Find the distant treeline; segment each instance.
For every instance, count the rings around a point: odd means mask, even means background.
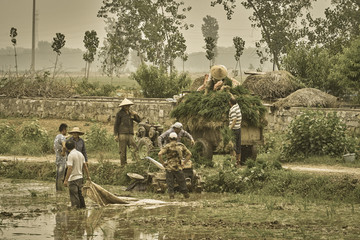
[[[83,56],[84,52],[80,49],[73,49],[64,47],[61,51],[58,64],[63,72],[77,72],[84,71],[85,63]],[[53,70],[56,56],[56,53],[52,50],[50,42],[40,41],[36,50],[36,58],[35,62],[36,70]],[[246,48],[240,60],[243,71],[248,70],[257,70],[255,69],[267,70],[271,69],[272,64],[268,63],[261,66],[255,48]],[[209,62],[205,56],[205,52],[190,53],[188,59],[184,65],[184,70],[190,72],[207,72],[209,69]],[[235,47],[218,47],[218,54],[215,60],[215,64],[221,64],[226,66],[230,70],[234,68],[236,63],[234,57],[235,51]],[[0,71],[2,72],[15,71],[14,49],[10,46],[6,48],[0,48]],[[22,71],[30,69],[31,59],[31,49],[18,47],[17,49],[18,70]],[[125,72],[136,71],[138,60],[129,61],[129,62],[125,68]],[[97,55],[91,67],[91,71],[100,71],[101,62]],[[183,63],[181,59],[176,59],[175,66],[177,70],[182,71],[183,69]],[[136,55],[133,53],[132,57]]]

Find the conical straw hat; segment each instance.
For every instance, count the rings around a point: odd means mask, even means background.
[[[69,132],[70,134],[75,133],[79,133],[79,135],[83,135],[85,133],[81,131],[80,131],[79,127],[75,127],[70,131]]]
[[[128,105],[134,105],[134,103],[126,98],[120,103],[119,107],[120,107]]]
[[[211,69],[211,76],[216,79],[218,80],[222,80],[223,79],[228,75],[227,68],[225,66],[221,65],[214,65]]]

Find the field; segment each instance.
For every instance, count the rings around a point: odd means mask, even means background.
[[[269,170],[265,167],[263,172],[257,165],[253,168],[232,169],[228,164],[226,155],[215,155],[215,168],[200,168],[196,170],[204,176],[215,176],[221,172],[225,174],[223,185],[215,178],[207,178],[206,192],[192,193],[189,200],[176,193],[175,200],[169,200],[168,195],[150,192],[133,192],[125,191],[126,186],[132,182],[125,177],[127,172],[136,172],[141,165],[136,163],[121,169],[117,158],[117,150],[115,146],[111,153],[88,152],[90,159],[90,173],[94,181],[113,193],[121,196],[136,197],[139,201],[123,205],[112,205],[100,207],[86,197],[87,210],[72,210],[68,207],[70,203],[67,190],[56,193],[54,179],[55,168],[52,153],[37,154],[39,158],[47,158],[41,162],[21,161],[0,161],[0,239],[43,239],[47,238],[62,239],[189,239],[357,239],[360,231],[358,223],[360,219],[359,184],[358,163],[341,165],[350,167],[355,171],[335,173],[306,173],[287,170]],[[95,125],[105,129],[110,136],[113,128],[111,124],[53,119],[38,119],[2,118],[0,124],[13,125],[20,135],[21,129],[35,120],[48,134],[50,141],[56,136],[59,123],[66,122],[70,128],[77,126],[89,135]],[[340,165],[335,160],[323,159],[313,159],[313,164],[331,163],[333,169]],[[238,189],[237,193],[225,192],[220,189],[225,186],[231,186]],[[271,157],[261,154],[260,159],[267,162],[272,161]],[[239,176],[245,181],[236,182]],[[296,167],[300,163],[292,163],[292,167]],[[11,156],[19,156],[15,151]],[[246,182],[244,176],[250,180]]]

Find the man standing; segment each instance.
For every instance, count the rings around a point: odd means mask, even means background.
[[[86,207],[84,198],[82,194],[83,180],[83,169],[87,176],[87,179],[90,180],[89,172],[86,164],[85,159],[82,153],[75,149],[75,142],[72,140],[68,140],[66,143],[66,147],[69,152],[67,163],[68,168],[66,178],[65,176],[64,186],[68,186],[69,190],[71,205],[73,207],[80,208],[84,208]]]
[[[236,165],[239,166],[244,164],[241,161],[241,126],[242,116],[240,108],[235,98],[232,97],[229,102],[229,103],[231,107],[229,113],[229,127],[232,131],[235,137],[235,147],[234,151],[236,155]]]
[[[126,155],[127,147],[131,147],[137,150],[137,146],[134,140],[133,121],[140,122],[140,118],[138,114],[134,111],[130,110],[130,106],[135,104],[129,100],[125,98],[119,106],[122,109],[117,113],[114,126],[114,132],[115,140],[119,142],[119,149],[121,166],[127,165],[127,157]]]
[[[185,198],[189,198],[189,195],[184,175],[182,169],[183,165],[185,165],[189,161],[191,157],[191,153],[184,144],[177,142],[177,134],[173,131],[169,136],[170,142],[163,147],[158,154],[159,160],[164,166],[166,170],[166,181],[168,189],[168,192],[170,199],[174,199],[174,185],[175,179],[180,187],[181,194],[182,192]],[[164,163],[163,158],[164,153],[166,155],[167,159],[166,163]],[[184,163],[182,164],[183,157],[185,157]]]
[[[158,137],[158,146],[161,148],[166,144],[169,142],[168,139],[170,134],[174,132],[177,134],[177,142],[180,142],[182,138],[182,137],[186,137],[190,139],[192,146],[195,143],[193,137],[187,131],[183,130],[183,126],[180,122],[176,122],[176,123],[172,125],[172,127],[163,133]]]
[[[55,137],[54,142],[54,150],[56,154],[56,191],[59,191],[63,189],[63,182],[65,173],[66,163],[66,146],[65,148],[67,129],[67,124],[63,123],[59,126],[59,134]]]
[[[81,152],[83,155],[85,159],[85,162],[88,162],[88,159],[86,151],[85,144],[84,140],[80,137],[80,135],[84,135],[84,132],[81,132],[79,128],[80,127],[75,127],[70,131],[68,132],[73,136],[69,138],[69,140],[73,140],[75,143],[75,149]]]

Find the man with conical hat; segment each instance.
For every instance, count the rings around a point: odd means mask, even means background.
[[[71,131],[67,132],[72,135],[69,139],[69,140],[73,140],[75,143],[75,149],[82,153],[85,159],[86,164],[88,161],[88,159],[86,151],[85,144],[84,140],[79,136],[84,135],[84,132],[80,131],[80,128],[78,127],[74,127]]]
[[[115,139],[119,144],[120,163],[123,166],[127,164],[127,158],[126,154],[127,150],[127,146],[133,148],[137,153],[137,146],[134,140],[134,136],[133,123],[135,121],[139,123],[140,119],[139,115],[134,111],[130,110],[130,106],[135,104],[133,102],[125,98],[120,104],[119,107],[121,107],[120,111],[116,115],[114,127],[114,133]]]

